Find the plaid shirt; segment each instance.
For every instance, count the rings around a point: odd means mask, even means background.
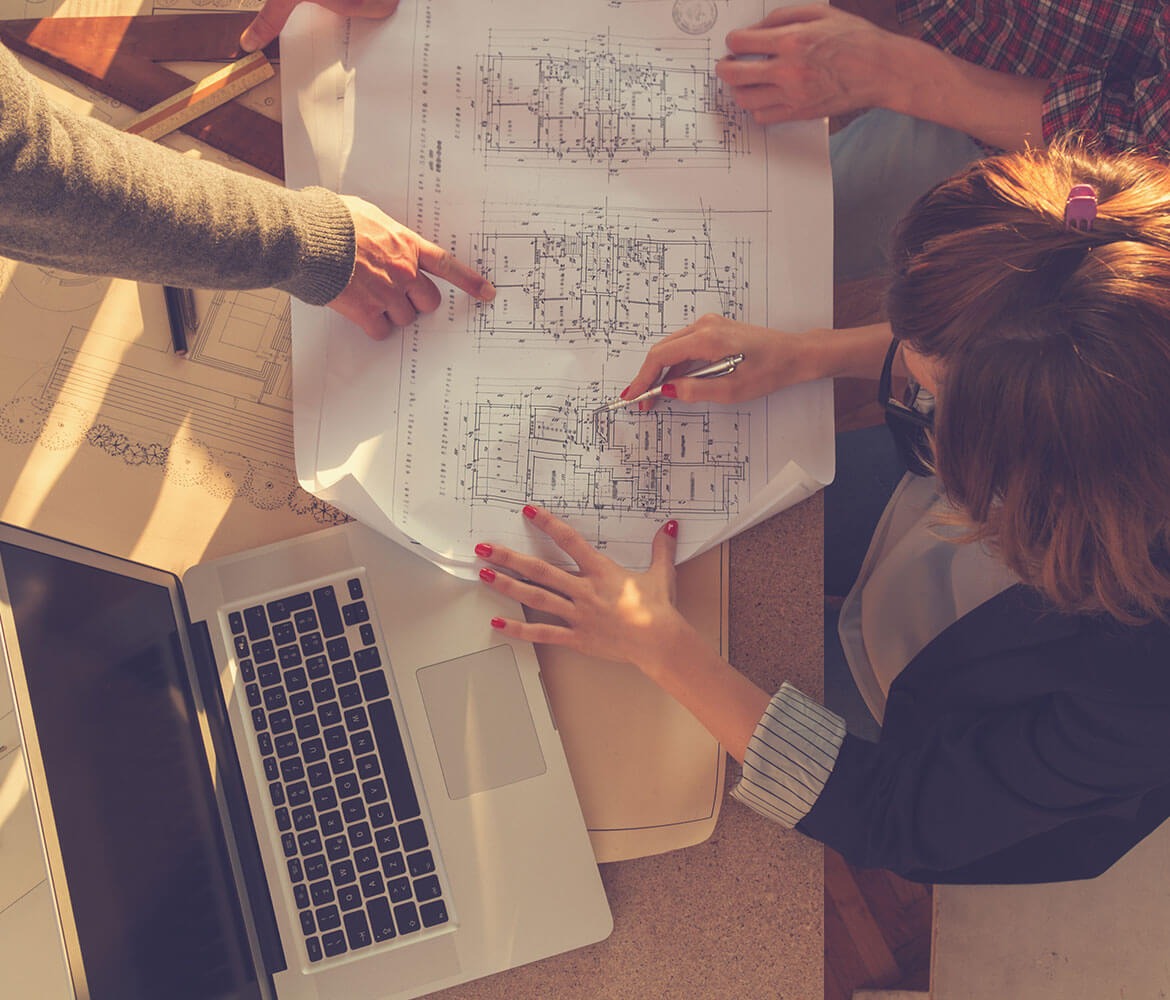
[[[997,71],[1050,80],[1043,106],[1043,132],[1046,143],[1059,135],[1078,131],[1097,138],[1107,152],[1139,147],[1170,158],[1170,52],[1167,45],[1170,9],[1166,3],[1150,0],[973,0],[960,4],[938,0],[897,0],[898,19],[920,21],[925,41],[967,61]]]

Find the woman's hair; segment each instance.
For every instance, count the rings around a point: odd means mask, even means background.
[[[1079,145],[1066,145],[983,160],[933,189],[912,208],[895,233],[888,310],[894,336],[939,364],[941,375],[933,435],[936,471],[950,499],[970,524],[969,538],[986,540],[1013,571],[1062,610],[1107,613],[1127,623],[1170,618],[1170,168],[1141,154],[1102,157]],[[1066,228],[1062,218],[1071,186],[1092,184],[1100,203],[1091,232]]]

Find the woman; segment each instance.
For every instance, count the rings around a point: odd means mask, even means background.
[[[931,882],[1033,882],[1095,877],[1170,815],[1170,419],[1170,170],[1137,154],[1107,160],[1070,147],[987,159],[935,188],[910,210],[894,240],[888,326],[785,335],[709,317],[657,344],[627,392],[642,392],[664,366],[742,351],[753,361],[725,380],[675,382],[676,399],[740,400],[809,378],[863,374],[905,363],[913,396],[890,403],[912,459],[933,445],[927,476],[906,476],[889,504],[843,618],[843,639],[860,686],[882,719],[880,739],[870,743],[846,732],[843,721],[787,684],[771,699],[703,644],[672,606],[675,521],[658,531],[650,570],[632,574],[590,549],[570,527],[543,510],[524,510],[581,568],[577,577],[505,548],[484,547],[486,583],[564,620],[561,626],[497,620],[491,624],[510,635],[633,662],[695,713],[745,768],[735,798],[837,849],[852,862]]]

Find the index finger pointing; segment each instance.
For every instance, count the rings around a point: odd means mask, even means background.
[[[453,284],[473,297],[486,302],[492,301],[495,296],[495,288],[487,279],[443,249],[428,241],[419,239],[419,264],[422,269]]]

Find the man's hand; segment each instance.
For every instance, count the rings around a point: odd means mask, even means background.
[[[261,49],[274,39],[284,27],[293,10],[303,0],[267,0],[255,18],[242,34],[240,41],[241,48],[247,52]],[[346,17],[361,17],[375,19],[384,18],[394,13],[398,5],[398,0],[309,0],[327,9]]]
[[[492,301],[496,291],[487,279],[440,248],[388,216],[375,206],[357,197],[342,195],[353,216],[355,229],[355,270],[348,285],[328,306],[360,326],[372,339],[381,340],[391,335],[395,327],[409,325],[422,313],[434,311],[441,303],[443,294],[427,274],[442,278],[480,301]]]

